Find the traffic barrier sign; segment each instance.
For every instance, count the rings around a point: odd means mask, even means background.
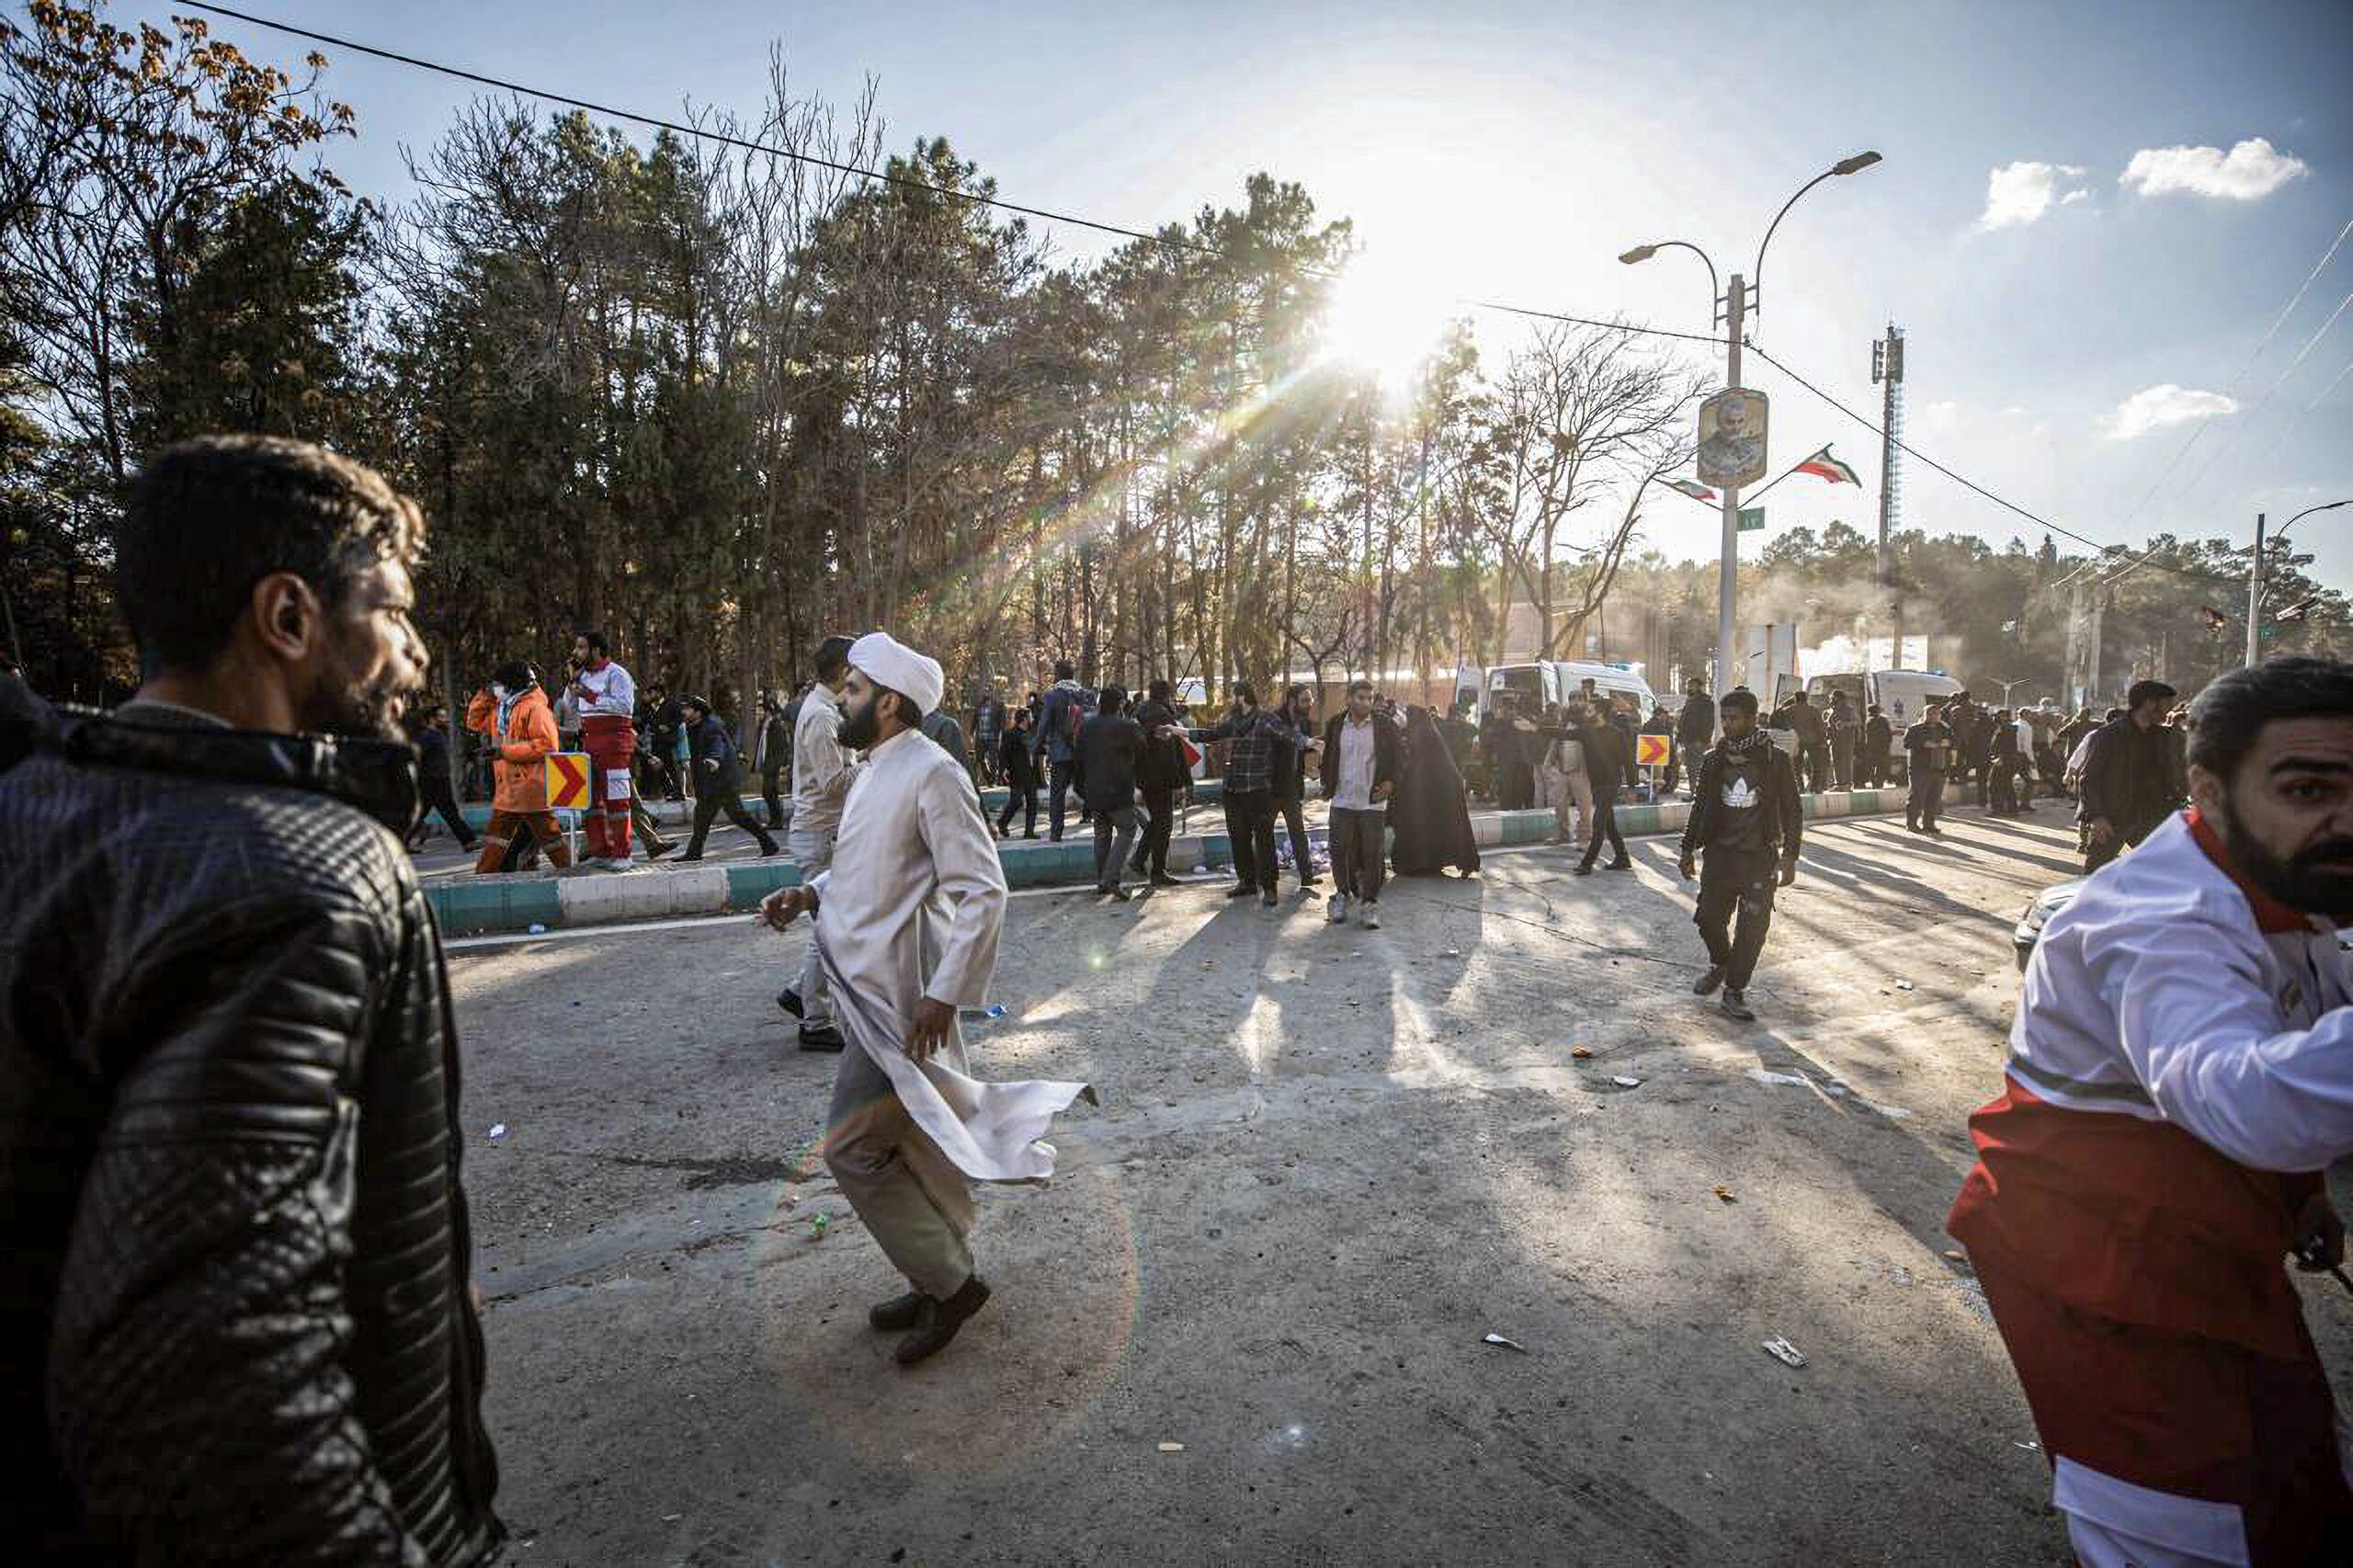
[[[1672,737],[1665,734],[1642,733],[1635,736],[1635,762],[1638,767],[1652,767],[1667,766],[1671,758]]]
[[[586,809],[590,803],[589,772],[591,760],[586,753],[555,752],[545,756],[545,780],[549,809],[555,811],[579,811]]]

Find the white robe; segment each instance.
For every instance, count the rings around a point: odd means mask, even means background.
[[[870,750],[847,799],[831,868],[811,884],[819,896],[815,932],[845,1035],[890,1077],[910,1117],[956,1170],[970,1179],[995,1182],[1042,1181],[1053,1173],[1054,1150],[1040,1140],[1056,1114],[1093,1090],[1084,1084],[1046,1081],[988,1083],[972,1077],[960,1025],[930,1061],[919,1065],[905,1055],[902,1043],[917,1003],[926,997],[962,1009],[983,1006],[994,970],[1007,889],[992,835],[971,778],[943,750],[908,730]]]

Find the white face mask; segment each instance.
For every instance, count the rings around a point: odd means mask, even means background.
[[[495,699],[501,702],[507,700],[511,694],[508,687],[503,684],[494,682],[491,688]]]

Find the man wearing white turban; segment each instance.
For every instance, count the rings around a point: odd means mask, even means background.
[[[815,943],[848,1045],[837,1074],[824,1150],[830,1172],[912,1291],[870,1312],[878,1331],[910,1331],[895,1353],[904,1365],[942,1349],[990,1295],[975,1270],[968,1239],[975,1215],[968,1181],[1035,1182],[1051,1175],[1054,1151],[1040,1140],[1055,1114],[1090,1089],[1076,1083],[984,1083],[971,1077],[957,1022],[959,1009],[985,1004],[1006,901],[1006,881],[971,777],[917,728],[945,689],[938,663],[877,631],[850,646],[840,741],[866,754],[846,803],[831,867],[807,885],[780,891],[763,901],[762,918],[780,931],[804,912],[815,915]]]

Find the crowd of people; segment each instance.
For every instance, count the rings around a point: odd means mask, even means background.
[[[429,764],[452,740],[446,712],[406,713],[427,672],[409,573],[423,546],[423,515],[369,470],[301,442],[238,436],[167,449],[131,487],[119,544],[118,593],[147,676],[114,712],[57,711],[0,670],[0,1409],[16,1459],[0,1491],[8,1539],[38,1561],[488,1562],[501,1551],[496,1462],[481,1409],[486,1361],[455,1122],[460,1051],[438,936],[401,839],[426,803],[463,824]],[[2090,875],[2031,955],[1999,1093],[1970,1119],[1977,1156],[1949,1216],[2023,1387],[2075,1554],[2091,1562],[2353,1561],[2353,1499],[2338,1458],[2335,1399],[2286,1267],[2336,1268],[2345,1253],[2325,1173],[2353,1153],[2353,980],[2337,931],[2353,918],[2353,665],[2286,658],[2222,676],[2187,710],[2162,681],[2139,681],[2105,721],[1940,700],[1902,734],[1914,828],[1933,834],[1947,778],[1977,773],[1995,813],[2029,809],[2038,787],[2074,796]],[[1045,1131],[1087,1085],[975,1078],[957,1020],[986,1000],[1006,902],[996,823],[986,816],[938,662],[878,631],[818,645],[808,688],[764,722],[755,769],[789,746],[790,848],[804,875],[761,905],[767,926],[816,927],[785,1005],[809,1049],[839,1052],[822,1153],[830,1173],[908,1290],[867,1313],[904,1364],[938,1354],[992,1296],[974,1256],[972,1183],[1038,1183],[1054,1170]],[[1220,748],[1239,898],[1275,900],[1279,819],[1302,887],[1319,885],[1298,803],[1311,768],[1330,808],[1331,919],[1376,926],[1386,872],[1477,867],[1459,756],[1469,718],[1393,704],[1362,679],[1327,718],[1305,687],[1264,708],[1247,686],[1202,723],[1153,683],[1143,700],[1062,674],[1036,707],[974,714],[980,751],[1093,824],[1098,887],[1116,896],[1131,856],[1165,877],[1165,824],[1199,748]],[[1677,855],[1709,963],[1692,987],[1740,1019],[1779,892],[1799,874],[1808,783],[1870,769],[1870,715],[1789,704],[1784,747],[1749,691],[1643,721],[1681,739],[1693,797]],[[587,844],[605,859],[629,855],[648,748],[697,785],[695,851],[719,812],[747,823],[734,733],[699,697],[641,703],[593,631],[553,699],[527,662],[506,662],[468,705],[467,726],[497,744],[484,863],[528,841],[561,865],[564,847],[522,785],[571,718],[599,772]],[[1474,742],[1512,799],[1563,801],[1593,869],[1623,776],[1629,715],[1590,695],[1539,714],[1501,700]]]

